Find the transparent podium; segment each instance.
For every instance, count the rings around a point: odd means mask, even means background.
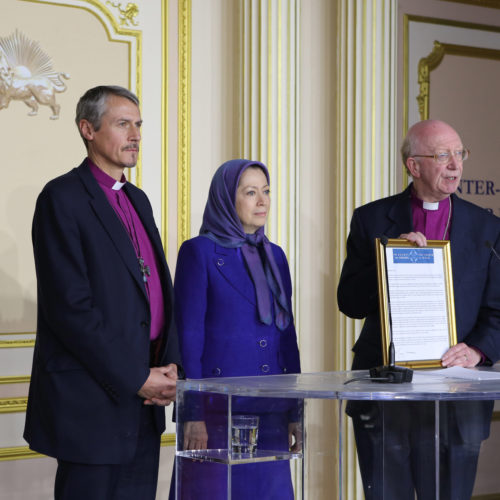
[[[327,498],[346,498],[344,483],[357,462],[346,455],[344,440],[348,428],[346,412],[352,419],[357,441],[364,489],[367,497],[389,499],[414,498],[415,492],[427,499],[466,498],[474,482],[475,468],[466,460],[473,459],[488,434],[494,400],[500,399],[500,367],[469,370],[467,379],[461,374],[446,376],[415,371],[413,382],[397,385],[370,381],[366,371],[331,372],[179,381],[177,388],[176,498],[203,500],[308,498],[314,486],[305,480],[306,460],[331,460],[321,468],[335,479],[337,493]],[[462,458],[466,473],[459,475],[458,486],[448,484],[449,467],[460,467]],[[321,428],[325,420],[335,422],[335,439],[330,443]],[[456,486],[463,493],[453,493]],[[292,448],[287,440],[292,436]]]

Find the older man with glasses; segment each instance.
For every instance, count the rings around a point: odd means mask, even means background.
[[[354,211],[347,243],[347,253],[338,288],[339,309],[349,317],[366,320],[354,348],[353,369],[368,369],[382,364],[382,353],[374,240],[378,237],[402,238],[424,247],[428,240],[450,240],[451,248],[458,343],[443,355],[441,360],[443,367],[489,365],[500,359],[500,259],[497,254],[500,250],[500,219],[481,208],[458,197],[455,193],[460,184],[464,162],[469,155],[458,134],[450,125],[438,120],[428,120],[417,123],[410,128],[401,148],[403,161],[414,182],[402,193],[364,205]],[[421,499],[434,499],[436,490],[434,450],[434,407],[431,403],[391,402],[384,405],[370,402],[351,402],[347,410],[353,421],[360,466],[366,498],[390,500]],[[440,403],[440,428],[439,487],[441,499],[468,500],[472,494],[481,442],[488,437],[493,405],[492,401]]]

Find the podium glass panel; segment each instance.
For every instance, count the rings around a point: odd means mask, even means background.
[[[289,397],[257,397],[188,390],[179,392],[177,400],[176,493],[178,499],[210,500],[276,498],[294,498],[290,461],[302,459],[303,400]],[[293,433],[298,446],[289,448],[289,433]]]
[[[345,498],[347,470],[357,464],[343,455],[347,414],[353,425],[366,499],[414,499],[416,491],[424,499],[465,499],[471,497],[477,459],[481,442],[488,436],[493,400],[500,399],[500,380],[469,380],[422,375],[416,371],[413,383],[395,385],[369,381],[368,372],[358,371],[209,379],[178,381],[177,401],[176,498],[202,500],[295,498],[304,499],[313,496],[314,485],[309,480],[322,480],[303,460],[322,461],[321,474],[337,477],[339,499]],[[305,429],[301,451],[288,449],[289,424]],[[322,423],[328,419],[338,422],[336,446],[322,431]],[[302,470],[291,492],[290,464]],[[235,421],[237,416],[258,417],[258,423],[243,424]],[[474,372],[496,372],[494,367]],[[201,433],[197,422],[205,423]],[[305,469],[309,476],[304,479]]]

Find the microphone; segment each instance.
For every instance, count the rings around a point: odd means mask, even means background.
[[[495,249],[492,243],[488,240],[485,241],[485,246],[490,249],[490,251],[494,254],[496,258],[500,261],[500,256]]]
[[[395,361],[395,348],[393,340],[392,315],[390,297],[386,249],[388,242],[387,236],[383,235],[379,239],[383,246],[383,255],[385,267],[385,273],[384,277],[386,282],[388,307],[389,327],[390,340],[388,365],[376,367],[369,369],[370,377],[373,381],[377,381],[385,383],[391,383],[398,384],[412,381],[413,374],[413,370],[405,367],[396,366]]]

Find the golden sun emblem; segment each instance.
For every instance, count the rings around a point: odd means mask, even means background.
[[[37,115],[39,105],[49,106],[53,112],[49,119],[59,119],[60,105],[56,103],[56,93],[64,92],[67,88],[61,78],[70,79],[67,73],[53,71],[51,58],[42,50],[38,42],[33,41],[17,30],[14,34],[4,38],[0,37],[0,110],[8,107],[11,100],[21,100],[32,110],[28,114],[32,116]]]
[[[126,25],[130,24],[134,26],[139,25],[135,19],[139,12],[138,6],[133,3],[128,3],[124,9],[121,8],[121,3],[108,0],[107,3],[118,9],[120,14],[120,25]]]

